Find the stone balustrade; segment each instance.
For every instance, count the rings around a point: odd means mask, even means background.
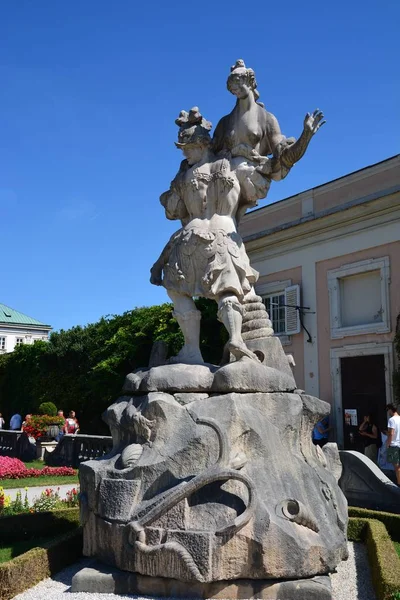
[[[77,468],[81,462],[103,456],[111,451],[112,447],[112,436],[103,436],[79,434],[76,435],[66,434],[58,443],[56,448],[51,453],[45,451],[44,455],[44,459],[47,464],[51,466],[72,466]],[[26,450],[26,441],[29,444],[27,436],[22,431],[0,430],[0,456],[9,456],[24,459]]]
[[[50,452],[45,452],[44,459],[49,466],[70,466],[77,468],[81,462],[101,457],[110,452],[112,448],[112,436],[102,436],[78,434],[76,435],[66,434],[58,443],[54,451]]]
[[[0,429],[0,456],[19,457],[20,452],[19,447],[20,446],[19,441],[23,433],[22,431],[6,430]]]

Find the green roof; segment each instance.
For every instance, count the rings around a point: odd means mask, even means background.
[[[24,314],[9,307],[4,304],[0,303],[0,324],[9,323],[9,324],[28,325],[50,327],[50,326],[43,323]]]

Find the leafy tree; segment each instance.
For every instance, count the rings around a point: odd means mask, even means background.
[[[76,411],[82,432],[107,434],[108,430],[101,418],[101,414],[119,395],[126,375],[133,370],[147,366],[153,342],[161,340],[167,343],[170,355],[176,354],[182,345],[183,339],[177,323],[172,314],[172,307],[169,303],[156,306],[142,307],[117,315],[103,317],[97,322],[84,327],[78,326],[52,333],[49,342],[38,342],[33,345],[21,345],[12,353],[0,356],[0,411],[10,415],[18,409],[22,414],[38,411],[39,405],[45,402],[53,402],[67,414],[71,409]],[[201,345],[205,362],[218,363],[221,359],[223,345],[227,338],[224,327],[217,321],[217,303],[199,298],[196,303],[202,313],[201,330]]]

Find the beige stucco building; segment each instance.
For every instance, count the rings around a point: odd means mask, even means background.
[[[367,411],[373,411],[383,427],[386,419],[385,404],[393,400],[392,376],[396,361],[393,345],[397,318],[400,312],[400,154],[386,160],[247,214],[240,227],[252,264],[261,274],[255,290],[264,298],[276,331],[281,337],[286,352],[293,355],[295,362],[294,371],[298,387],[331,403],[336,439],[341,446],[355,448],[357,444],[356,425]]]

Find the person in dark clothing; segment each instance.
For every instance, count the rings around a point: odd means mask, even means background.
[[[366,414],[359,428],[359,434],[363,437],[364,447],[364,452],[366,456],[376,464],[377,464],[378,450],[381,444],[381,437],[380,432],[376,424],[374,416],[371,414]]]

